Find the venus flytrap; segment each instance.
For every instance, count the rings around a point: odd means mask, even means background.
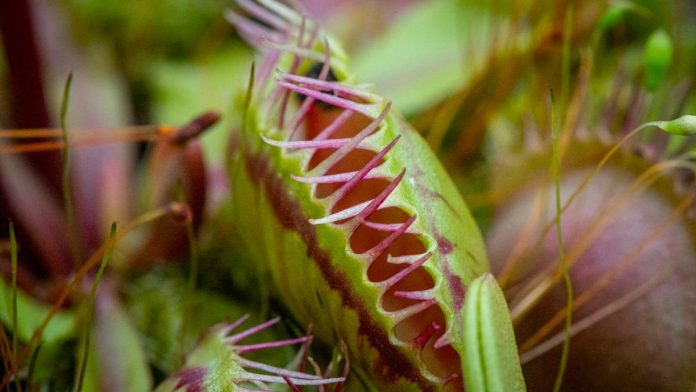
[[[669,160],[655,163],[629,153],[625,144],[654,126],[674,135],[693,136],[696,132],[694,116],[635,125],[642,101],[640,92],[629,98],[631,110],[612,116],[625,101],[623,88],[606,107],[605,123],[633,131],[609,148],[597,140],[577,140],[573,134],[554,135],[569,143],[553,154],[564,171],[545,178],[557,179],[555,190],[541,180],[544,192],[556,194],[557,242],[544,240],[553,227],[553,205],[528,201],[528,186],[549,167],[547,153],[495,173],[507,178],[530,173],[523,185],[503,197],[489,242],[496,262],[526,257],[497,282],[490,274],[480,235],[459,195],[433,154],[374,87],[358,83],[339,44],[283,0],[238,0],[239,8],[226,16],[263,56],[251,77],[240,140],[231,156],[235,219],[261,275],[224,295],[260,296],[255,281],[272,284],[278,304],[302,326],[313,325],[316,338],[329,346],[343,344],[344,373],[321,369],[306,353],[312,337],[284,337],[265,343],[247,342],[278,319],[235,333],[244,320],[214,327],[186,359],[185,366],[160,385],[159,391],[242,390],[320,390],[379,390],[520,391],[525,389],[512,322],[519,330],[523,365],[531,367],[561,343],[567,330],[573,337],[568,378],[563,390],[684,390],[694,385],[693,358],[696,292],[693,264],[695,224],[687,215],[696,194],[669,192],[672,185],[693,185],[693,146],[676,145]],[[195,221],[201,217],[206,183],[202,153],[191,139],[217,118],[206,114],[150,154],[152,209],[171,198],[175,182],[191,192],[178,200],[192,202],[193,211],[177,203],[149,211],[129,228],[170,215],[187,228],[163,221],[138,243],[146,245],[115,260],[104,284],[117,283],[95,298],[94,349],[85,375],[84,390],[149,390],[153,367],[159,375],[174,370],[201,327],[217,323],[223,315],[241,314],[204,291],[208,276],[201,275],[199,291]],[[64,164],[64,211],[48,195],[25,178],[22,166],[4,155],[124,139],[113,133],[94,141],[64,129],[12,131],[13,137],[64,136],[46,144],[0,145],[0,181],[6,183],[19,229],[29,233],[41,265],[65,287],[52,310],[0,281],[0,316],[16,338],[36,347],[76,335],[75,311],[61,307],[70,292],[98,261],[102,248],[76,272],[64,254],[92,253],[97,243],[67,243],[75,239],[68,165]],[[450,158],[456,164],[481,140],[489,120],[519,88],[524,69],[546,63],[558,50],[560,26],[545,10],[541,18],[527,12],[538,3],[522,2],[509,22],[506,1],[501,9],[467,14],[477,35],[467,60],[476,74],[447,102],[422,116],[433,126],[430,145],[439,146],[450,129],[464,129]],[[155,259],[179,258],[187,237],[192,246],[189,283],[167,286],[159,277],[130,293],[129,319],[118,303],[122,289]],[[671,67],[672,41],[659,29],[646,45],[641,79],[653,94],[645,96],[655,114],[665,91],[661,85]],[[600,11],[581,12],[590,2],[577,2],[563,25],[563,85],[570,88],[571,42],[583,42]],[[574,301],[542,302],[550,296],[571,297],[552,287],[568,269],[554,244],[565,241],[580,289]],[[283,370],[251,355],[289,349],[301,344],[299,355]],[[615,3],[599,23],[600,32],[610,32],[628,11],[644,11],[630,4]],[[35,353],[26,372],[27,348],[0,386],[8,385],[11,377],[30,386]],[[139,332],[156,341],[145,358],[130,319],[143,321]],[[159,127],[145,126],[128,138],[148,140],[167,138]],[[621,377],[597,373],[577,376],[585,364],[610,365]],[[413,49],[413,38],[398,35],[409,56],[448,62]],[[538,210],[541,226],[518,227],[520,214]],[[235,261],[215,253],[215,260],[230,267],[237,281],[247,279]],[[128,195],[129,181],[111,181],[106,194]],[[495,230],[518,230],[533,240],[533,248]],[[553,377],[559,362],[557,356],[541,366],[543,382]],[[567,105],[577,113],[584,104],[581,87]],[[619,257],[606,273],[589,274],[616,253]],[[10,294],[17,299],[20,320],[14,323],[8,306]],[[649,279],[628,279],[623,275],[637,265]],[[520,105],[526,120],[534,122],[534,102]],[[567,123],[584,126],[593,114],[579,114]],[[560,323],[575,311],[572,327],[563,332]],[[419,106],[429,99],[420,88],[406,87],[419,94]],[[492,34],[492,27],[504,24],[510,34]],[[237,247],[224,233],[219,247]],[[498,284],[509,290],[511,314]],[[135,174],[109,164],[108,178],[116,172]],[[679,170],[688,180],[661,177]],[[534,376],[530,372],[531,388],[545,390]],[[43,256],[61,254],[52,267]],[[527,268],[529,259],[551,268]],[[268,313],[265,291],[260,301],[263,315]],[[617,299],[604,295],[628,287]],[[658,361],[649,349],[668,353]],[[347,379],[347,352],[354,371]],[[386,70],[403,78],[405,68]],[[530,283],[520,275],[534,273]],[[623,157],[623,167],[610,157]],[[618,254],[626,243],[631,252]],[[617,323],[611,318],[630,316]]]
[[[345,53],[311,21],[279,1],[264,0],[259,2],[239,1],[240,10],[228,12],[228,18],[238,30],[263,55],[250,82],[242,134],[231,173],[236,219],[243,238],[274,283],[276,294],[302,324],[313,323],[316,337],[329,344],[345,341],[354,367],[367,374],[379,390],[462,390],[473,364],[462,367],[461,361],[469,342],[463,338],[466,317],[465,302],[469,284],[488,270],[480,234],[458,192],[426,143],[371,86],[358,84],[349,70]],[[488,371],[502,375],[501,383],[522,390],[518,362],[504,363],[512,354],[496,358]],[[508,339],[500,342],[509,354],[517,350],[506,329],[489,336],[492,342],[505,335]],[[494,314],[504,313],[500,302],[482,300],[495,306]]]
[[[252,344],[242,344],[243,340],[278,323],[280,319],[276,318],[240,332],[232,333],[248,319],[247,315],[232,323],[216,325],[205,335],[195,349],[187,355],[185,365],[164,381],[155,391],[159,392],[178,391],[182,390],[189,391],[262,391],[272,390],[270,386],[275,384],[286,385],[297,391],[300,386],[318,386],[320,391],[324,391],[324,385],[342,384],[346,377],[330,378],[288,369],[276,367],[245,358],[245,354],[258,351],[299,344],[309,344],[313,338],[309,336]],[[302,352],[306,353],[306,347]]]

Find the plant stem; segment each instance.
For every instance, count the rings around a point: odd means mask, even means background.
[[[72,261],[75,267],[79,266],[81,259],[79,242],[75,220],[75,214],[72,193],[70,169],[70,143],[66,123],[66,118],[69,101],[69,96],[72,79],[72,73],[70,73],[67,79],[64,87],[61,107],[60,118],[61,133],[63,145],[62,160],[62,189],[64,208],[68,233],[68,237]]]
[[[552,128],[551,132],[552,146],[552,170],[554,179],[555,191],[555,225],[561,270],[565,286],[567,298],[566,303],[566,313],[564,331],[565,334],[563,344],[561,358],[557,375],[554,385],[554,392],[560,391],[567,364],[571,335],[571,330],[573,307],[573,290],[570,278],[567,261],[565,257],[564,243],[561,222],[562,208],[560,179],[560,175],[559,138],[560,122],[556,119],[555,108],[555,98],[551,90],[551,99],[552,103],[551,112],[551,122]]]

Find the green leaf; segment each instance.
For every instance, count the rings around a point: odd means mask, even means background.
[[[428,2],[422,2],[396,21],[385,34],[357,54],[353,62],[353,69],[360,79],[375,82],[380,92],[391,99],[396,107],[407,116],[417,112],[450,94],[474,73],[476,62],[464,55],[476,51],[482,58],[490,40],[490,26],[503,22],[482,7],[463,7],[459,0],[439,0]],[[468,31],[478,31],[475,43],[481,47],[474,47],[473,42],[464,38]]]
[[[33,333],[45,318],[50,311],[50,307],[46,304],[39,301],[19,290],[17,294],[17,334],[20,340],[26,342],[30,340]],[[61,311],[55,314],[45,329],[40,339],[46,343],[50,343],[62,340],[73,336],[75,332],[75,316],[73,312],[67,311]],[[0,279],[0,318],[5,325],[12,326],[12,288],[8,286],[4,279]]]
[[[108,288],[99,289],[95,304],[94,315],[93,339],[87,365],[84,384],[84,392],[99,391],[108,389],[130,391],[152,391],[153,382],[148,363],[138,334],[129,317],[116,297]]]
[[[502,291],[492,275],[487,273],[474,280],[467,290],[464,311],[464,335],[465,347],[462,367],[467,390],[479,392],[510,392],[526,390],[519,360],[513,328],[506,302]]]
[[[251,60],[251,52],[245,47],[230,46],[223,48],[213,56],[208,56],[194,64],[175,61],[162,61],[152,64],[152,80],[154,93],[153,106],[153,116],[155,121],[170,124],[185,123],[203,111],[214,109],[225,113],[233,91],[242,88],[246,82],[248,73],[248,65]],[[204,154],[208,162],[223,162],[228,134],[222,130],[237,126],[231,116],[225,116],[223,123],[215,128],[223,128],[216,131],[206,132],[201,137]]]

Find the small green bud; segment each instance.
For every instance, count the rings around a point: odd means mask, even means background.
[[[687,136],[696,135],[696,115],[685,115],[681,117],[670,121],[659,121],[654,124],[661,129],[666,132],[674,135]]]
[[[604,13],[601,17],[598,23],[598,28],[601,33],[605,33],[613,28],[624,16],[629,9],[629,5],[621,3],[610,6]]]
[[[645,86],[649,91],[654,92],[662,82],[670,66],[673,53],[673,44],[671,38],[664,30],[660,29],[651,34],[647,41],[644,54],[645,78]]]

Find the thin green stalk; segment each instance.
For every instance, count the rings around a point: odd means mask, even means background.
[[[126,223],[116,234],[115,238],[104,241],[94,253],[74,272],[72,276],[66,283],[66,285],[59,295],[58,299],[52,304],[49,312],[34,331],[31,338],[28,343],[24,346],[19,354],[19,363],[31,354],[30,348],[37,342],[42,335],[50,321],[59,311],[68,298],[68,296],[82,279],[99,261],[99,257],[103,257],[111,242],[115,242],[125,236],[136,228],[140,226],[159,219],[171,213],[170,205],[166,205],[153,210],[149,211],[141,215]],[[0,388],[7,387],[11,374],[7,373],[0,376]]]
[[[13,342],[13,360],[16,364],[17,356],[18,341],[17,316],[17,247],[15,233],[13,224],[11,221],[9,224],[10,247],[11,257],[11,271],[12,303],[12,320]]]
[[[570,38],[572,34],[573,6],[573,1],[569,0],[566,4],[566,9],[564,18],[562,52],[561,77],[561,95],[560,108],[565,111],[568,101],[568,97],[570,93],[569,89],[570,85],[570,56],[571,52],[570,43]]]
[[[246,137],[248,126],[247,121],[248,123],[249,110],[251,105],[253,89],[255,81],[255,62],[251,63],[249,80],[245,97],[243,114],[242,121],[242,135]]]
[[[12,333],[13,337],[12,354],[12,362],[15,367],[15,374],[16,376],[19,365],[18,360],[18,342],[17,299],[17,245],[13,223],[10,220],[9,227],[10,242],[11,264],[11,271],[12,303]],[[19,378],[15,376],[17,390],[20,390],[19,382]]]
[[[85,327],[83,347],[83,351],[77,376],[75,385],[73,389],[74,392],[81,392],[83,387],[86,370],[87,365],[91,334],[91,329],[96,291],[106,266],[111,256],[114,246],[117,229],[116,223],[114,222],[111,227],[109,239],[106,251],[105,251],[96,275],[91,287],[87,305],[87,316],[85,322]]]
[[[567,296],[566,305],[565,332],[560,363],[553,391],[556,392],[560,391],[567,364],[571,335],[571,330],[573,306],[573,290],[565,255],[561,221],[562,209],[560,180],[561,170],[559,152],[559,137],[560,123],[555,113],[555,97],[552,89],[551,91],[551,120],[552,128],[551,133],[552,145],[552,173],[554,178],[555,192],[555,224],[561,270],[565,286]]]
[[[35,369],[42,343],[39,343],[34,351],[31,356],[26,380],[27,390],[31,391],[35,390],[32,387],[34,371]]]
[[[69,96],[72,80],[72,73],[70,73],[66,81],[63,92],[60,116],[60,123],[62,135],[63,148],[62,161],[62,190],[69,242],[72,261],[74,266],[78,266],[81,259],[80,250],[75,223],[74,206],[72,198],[70,168],[70,147],[68,133],[66,123],[66,118],[69,101]]]
[[[560,117],[556,115],[555,98],[552,90],[551,93],[552,106],[551,111],[552,162],[552,168],[554,180],[555,196],[555,224],[560,264],[567,297],[566,302],[565,333],[559,367],[554,386],[553,392],[560,391],[565,373],[569,353],[571,334],[573,303],[573,290],[565,254],[561,221],[562,209],[560,179],[561,175],[559,148],[560,141],[559,136],[561,125]],[[561,93],[562,97],[561,108],[565,112],[568,100],[570,84],[570,39],[572,32],[573,8],[573,0],[567,0],[564,18],[562,53],[562,80]]]

